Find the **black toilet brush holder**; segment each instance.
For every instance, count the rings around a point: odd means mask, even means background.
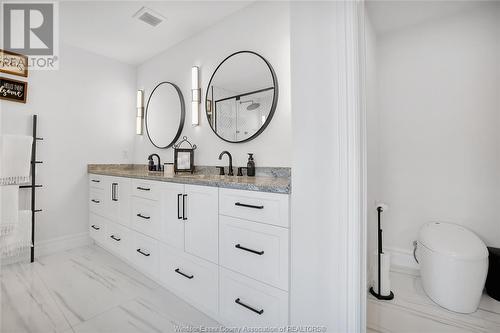
[[[376,292],[375,291],[373,287],[370,287],[370,293],[376,298],[380,300],[391,300],[395,297],[392,291],[390,291],[389,295],[385,295],[385,296],[380,294],[381,290],[381,256],[383,253],[382,239],[381,218],[381,213],[383,212],[383,208],[380,206],[377,207],[378,219],[378,251],[377,255],[378,261],[378,282],[377,280],[378,286],[378,293]]]

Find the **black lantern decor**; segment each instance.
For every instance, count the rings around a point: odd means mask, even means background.
[[[174,173],[183,172],[187,172],[194,173],[195,166],[194,165],[194,150],[197,148],[196,145],[193,145],[188,141],[185,135],[182,140],[178,143],[174,145]],[[181,146],[185,141],[189,146],[189,148],[181,148]]]

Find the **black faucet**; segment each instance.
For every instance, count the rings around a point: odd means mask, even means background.
[[[158,154],[152,154],[148,156],[149,166],[149,171],[161,171],[161,163],[160,158]],[[158,159],[158,162],[157,167],[154,166],[153,157],[155,157],[155,155]]]
[[[232,157],[230,153],[227,151],[223,151],[219,156],[219,160],[222,160],[223,155],[228,155],[229,161],[229,166],[228,175],[230,176],[234,176],[233,169],[232,161]]]

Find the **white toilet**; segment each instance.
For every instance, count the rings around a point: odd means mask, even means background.
[[[465,228],[456,224],[439,222],[431,222],[423,226],[420,231],[417,248],[417,258],[420,264],[420,270],[424,290],[431,299],[439,305],[452,311],[463,313],[470,313],[476,311],[480,301],[488,270],[488,250],[482,240],[472,232]]]

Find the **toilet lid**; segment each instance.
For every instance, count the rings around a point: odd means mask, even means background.
[[[419,242],[430,250],[442,254],[455,257],[458,259],[482,259],[488,257],[488,253],[487,248],[482,240],[472,232],[464,227],[452,223],[436,222],[431,222],[426,224],[420,229],[419,238]]]

